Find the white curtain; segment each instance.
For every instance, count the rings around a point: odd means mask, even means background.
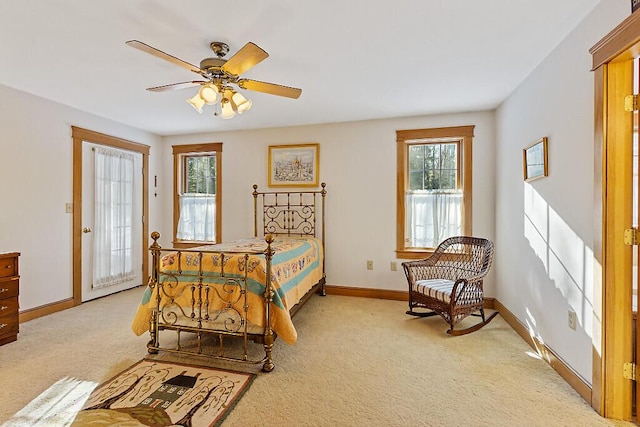
[[[434,191],[415,191],[406,193],[406,219],[405,223],[407,228],[405,234],[408,240],[407,247],[434,248],[443,240],[449,237],[460,235],[462,228],[462,209],[463,195],[461,190],[436,190]]]
[[[194,194],[188,193],[180,196],[180,213],[177,234],[177,238],[183,240],[203,242],[214,242],[216,238],[215,232],[216,196],[209,194]]]
[[[135,276],[132,261],[132,251],[133,241],[132,234],[133,216],[134,156],[124,152],[97,146],[94,150],[94,214],[93,257],[93,288],[100,288],[117,284],[131,279]]]

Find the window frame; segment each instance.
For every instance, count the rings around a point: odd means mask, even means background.
[[[209,244],[220,243],[222,240],[222,143],[206,143],[202,144],[172,145],[173,163],[173,244],[175,248],[187,248]],[[183,190],[186,173],[184,166],[186,156],[200,156],[213,154],[214,152],[216,156],[216,217],[215,215],[216,238],[215,242],[190,241],[177,238],[178,225],[180,214],[180,195]]]
[[[405,236],[406,223],[405,194],[409,186],[408,153],[410,146],[427,142],[431,140],[440,140],[444,143],[455,140],[459,140],[458,166],[460,185],[463,192],[462,225],[462,231],[464,235],[472,236],[472,143],[475,125],[461,126],[404,130],[396,130],[397,148],[397,183],[396,256],[400,259],[419,259],[428,256],[434,252],[435,248],[421,248],[407,247],[405,243],[406,235]]]

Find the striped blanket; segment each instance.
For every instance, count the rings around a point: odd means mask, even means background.
[[[200,307],[204,307],[205,317],[202,328],[213,329],[222,327],[206,324],[227,309],[228,302],[232,301],[233,309],[240,313],[244,312],[244,302],[239,297],[240,287],[228,285],[229,281],[247,275],[247,293],[248,311],[246,317],[251,325],[263,329],[265,325],[264,296],[266,277],[266,262],[263,254],[244,256],[241,252],[264,252],[267,246],[263,239],[246,239],[223,244],[204,246],[181,252],[170,252],[161,259],[160,282],[164,284],[161,293],[161,309],[166,316],[168,312],[184,314],[176,322],[181,325],[194,326],[195,322],[191,316],[195,308],[195,317],[198,317]],[[271,306],[271,326],[276,334],[286,342],[292,344],[297,340],[297,334],[288,311],[322,278],[323,249],[319,240],[311,237],[277,237],[271,246],[275,253],[272,260],[272,282],[274,297]],[[155,306],[159,287],[147,287],[132,324],[133,331],[138,335],[149,331],[151,316]],[[209,288],[207,293],[202,292],[202,306],[192,301],[194,293],[198,294],[198,275],[200,261],[202,265],[204,288]],[[219,276],[223,267],[225,279],[221,280]]]

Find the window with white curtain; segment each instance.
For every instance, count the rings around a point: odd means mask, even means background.
[[[421,258],[446,238],[458,235],[471,235],[471,204],[467,202],[471,196],[471,142],[474,126],[397,131],[398,155],[398,200],[397,253],[399,258]]]
[[[94,152],[94,227],[93,248],[93,288],[99,288],[113,285],[130,280],[135,276],[133,265],[133,239],[132,232],[133,220],[134,156],[128,153],[103,147],[95,147]]]
[[[174,205],[175,219],[175,242],[188,244],[193,243],[216,243],[220,241],[220,201],[221,177],[220,172],[222,143],[173,146],[174,162],[174,180],[176,187]]]

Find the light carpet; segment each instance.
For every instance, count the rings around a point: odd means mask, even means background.
[[[222,426],[409,426],[630,426],[634,424],[603,419],[499,317],[482,330],[460,337],[447,336],[447,324],[438,317],[420,319],[405,315],[406,302],[336,296],[315,297],[293,318],[299,337],[293,347],[277,339],[273,354],[276,367],[273,372],[259,374],[245,395],[223,422]],[[8,419],[56,381],[66,376],[101,383],[145,356],[147,336],[137,337],[130,330],[130,324],[143,291],[139,288],[84,304],[78,307],[22,324],[18,341],[0,347],[0,374],[3,384],[0,390],[0,421]],[[202,360],[203,364],[214,366],[218,364]]]

